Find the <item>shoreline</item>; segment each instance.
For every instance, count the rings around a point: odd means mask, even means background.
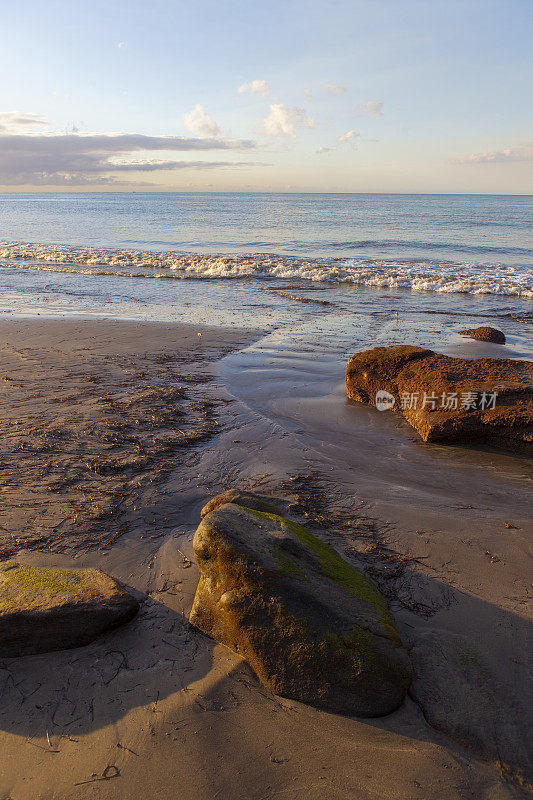
[[[487,477],[488,488],[482,509],[462,509],[451,479],[435,505],[436,485],[421,469],[429,499],[426,508],[401,487],[391,496],[392,479],[376,486],[373,495],[361,479],[372,456],[376,476],[385,468],[372,441],[359,468],[343,465],[337,449],[330,452],[320,443],[332,434],[323,423],[324,399],[281,405],[268,414],[243,402],[228,376],[228,363],[237,361],[243,382],[260,384],[266,375],[252,370],[240,351],[260,340],[263,331],[170,323],[44,319],[0,321],[3,374],[14,380],[1,382],[3,409],[20,408],[22,391],[42,431],[71,426],[72,440],[92,442],[95,451],[103,441],[95,434],[103,407],[112,425],[125,424],[132,408],[145,433],[143,457],[151,440],[190,423],[190,437],[174,453],[168,470],[156,473],[151,463],[138,472],[127,442],[108,452],[130,462],[129,482],[141,483],[138,500],[118,509],[130,527],[113,541],[75,543],[71,532],[67,547],[52,551],[68,538],[61,527],[51,547],[29,549],[18,555],[26,564],[99,567],[129,584],[144,600],[139,619],[84,648],[0,663],[0,743],[4,756],[0,777],[0,795],[18,800],[33,800],[37,797],[123,798],[138,795],[159,800],[180,790],[187,800],[210,800],[231,790],[235,797],[259,797],[268,785],[274,798],[375,797],[387,792],[407,800],[507,799],[523,797],[521,787],[503,779],[496,765],[470,752],[466,745],[428,724],[412,695],[398,712],[375,721],[344,718],[270,695],[237,656],[187,627],[187,618],[198,578],[191,543],[202,504],[223,489],[237,484],[301,499],[314,517],[325,515],[330,520],[322,535],[356,564],[366,569],[386,596],[403,639],[412,647],[443,630],[464,637],[491,665],[501,690],[517,698],[524,683],[523,645],[529,628],[521,586],[527,581],[527,540],[522,521],[514,530],[504,529],[496,496],[488,500],[498,475]],[[173,400],[182,419],[161,413],[155,429],[146,421],[156,402],[150,393],[140,405],[129,404],[141,384],[151,390],[184,388]],[[102,476],[97,474],[59,490],[42,487],[42,507],[73,499],[68,492],[102,488]],[[375,441],[404,441],[403,457],[421,448],[387,422]],[[210,410],[218,426],[195,440],[196,416]],[[370,416],[368,408],[347,416],[363,441]],[[331,428],[347,410],[332,393],[326,404]],[[95,781],[111,763],[120,774],[115,780]],[[35,482],[28,486],[26,471],[24,493],[35,504]],[[298,420],[304,431],[285,426],[282,415]],[[95,527],[108,528],[109,518],[97,518]],[[393,514],[403,492],[406,507]],[[498,541],[505,550],[491,562]],[[47,442],[64,452],[62,439]],[[200,408],[203,402],[218,403],[209,410]],[[52,456],[31,451],[32,459]],[[33,525],[42,511],[33,507]],[[63,505],[52,512],[62,520]]]

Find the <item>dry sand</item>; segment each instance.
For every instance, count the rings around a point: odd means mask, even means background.
[[[356,798],[360,800],[444,800],[451,798],[502,800],[528,794],[507,758],[482,757],[472,742],[445,735],[427,722],[416,699],[409,697],[397,713],[375,721],[344,718],[270,695],[237,656],[188,627],[187,618],[198,579],[190,544],[201,506],[213,494],[232,485],[258,486],[299,498],[316,528],[350,558],[368,569],[389,599],[398,627],[411,648],[444,631],[461,634],[485,659],[493,673],[491,703],[515,710],[519,726],[527,687],[526,654],[531,623],[526,613],[528,574],[527,508],[521,482],[499,493],[498,475],[488,474],[482,503],[492,496],[492,510],[468,508],[468,469],[441,486],[432,509],[428,500],[435,475],[428,474],[423,504],[414,498],[390,523],[392,503],[352,493],[307,445],[229,397],[217,378],[215,360],[259,335],[251,331],[201,328],[183,326],[99,321],[8,320],[0,324],[2,406],[0,542],[4,552],[28,563],[100,567],[134,588],[144,599],[138,619],[85,648],[0,662],[0,798],[15,800],[94,798],[278,799]],[[459,719],[464,713],[470,688],[441,677]],[[505,528],[514,491],[517,505],[512,528]],[[478,473],[469,486],[474,493],[479,483]]]

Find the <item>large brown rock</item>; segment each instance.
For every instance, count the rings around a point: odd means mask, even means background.
[[[506,340],[505,336],[502,331],[488,326],[480,326],[480,327],[462,330],[460,334],[467,336],[475,340],[488,342],[490,343],[505,344]]]
[[[40,653],[86,645],[105,631],[131,619],[139,610],[139,602],[122,584],[106,574],[93,569],[76,570],[30,567],[12,561],[0,563],[0,657],[12,657]]]
[[[355,354],[348,362],[346,380],[348,398],[376,405],[376,393],[385,391],[391,395],[389,407],[394,400],[394,410],[400,411],[426,442],[448,442],[466,445],[477,442],[509,450],[533,454],[533,363],[525,361],[486,358],[469,360],[441,355],[427,349],[411,346],[381,347]]]
[[[375,587],[365,576],[342,559],[337,552],[297,523],[275,514],[226,502],[205,515],[194,536],[194,549],[200,572],[200,579],[189,621],[206,634],[231,648],[248,661],[261,681],[275,693],[337,712],[370,717],[391,713],[402,703],[412,678],[409,659],[390,617],[385,602]],[[257,504],[263,503],[265,498],[258,497]]]

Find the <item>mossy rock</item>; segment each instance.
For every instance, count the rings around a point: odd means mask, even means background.
[[[412,677],[408,656],[396,631],[384,600],[374,585],[359,571],[346,562],[336,551],[296,522],[271,512],[227,502],[205,515],[195,534],[194,548],[201,575],[189,621],[209,636],[230,647],[248,661],[262,682],[275,693],[336,712],[368,717],[384,715],[395,710],[403,701]]]
[[[137,613],[139,606],[138,600],[119,582],[102,572],[93,569],[75,570],[26,566],[13,561],[0,563],[0,657],[10,657],[40,653],[86,645],[105,631],[129,620]]]
[[[288,502],[271,496],[252,492],[248,490],[231,489],[220,494],[211,499],[201,510],[201,519],[224,504],[230,503],[260,511],[281,514],[286,514],[289,506]]]

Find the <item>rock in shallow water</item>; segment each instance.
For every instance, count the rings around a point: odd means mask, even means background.
[[[390,617],[385,602],[374,586],[365,576],[342,559],[337,552],[297,523],[276,514],[228,503],[218,506],[205,515],[194,536],[194,548],[201,575],[189,621],[205,633],[233,649],[249,662],[261,681],[275,693],[336,712],[371,717],[393,712],[403,701],[412,677],[409,659]]]
[[[41,653],[86,645],[107,630],[130,620],[139,610],[139,602],[122,584],[106,574],[93,569],[75,570],[31,567],[12,562],[5,562],[0,565],[0,657],[10,657]]]
[[[488,342],[490,343],[505,344],[506,340],[505,336],[502,331],[488,326],[480,326],[480,327],[462,330],[460,332],[461,335],[467,336],[475,340]]]
[[[390,397],[388,408],[392,406],[403,413],[407,420],[426,442],[448,442],[466,445],[476,442],[519,452],[533,454],[533,362],[505,359],[465,359],[448,357],[420,347],[404,346],[381,347],[355,354],[348,362],[346,377],[348,398],[375,405],[378,392],[387,393]]]

